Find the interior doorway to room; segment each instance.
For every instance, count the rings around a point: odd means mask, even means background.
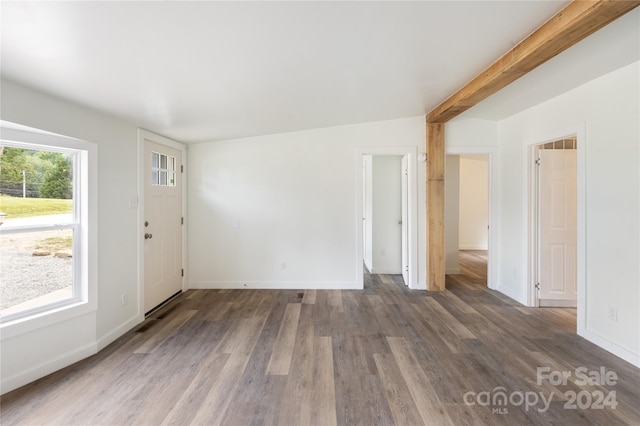
[[[570,307],[577,307],[577,144],[576,137],[570,137],[534,146],[536,192],[535,196],[536,232],[536,288],[537,306]]]
[[[472,277],[476,283],[487,286],[488,253],[489,235],[489,156],[485,154],[467,154],[460,156],[459,231],[460,268],[462,274]]]
[[[148,138],[144,138],[144,172],[143,225],[142,229],[144,241],[143,256],[143,312],[148,313],[182,291],[183,270],[182,257],[182,151],[156,142]]]
[[[489,240],[490,175],[489,170],[490,158],[489,154],[456,154],[446,156],[445,171],[445,257],[446,273],[464,280],[468,284],[488,286]]]
[[[363,221],[363,257],[365,273],[391,275],[401,275],[404,285],[409,286],[409,267],[410,253],[409,230],[409,167],[407,155],[369,155],[363,155],[363,197],[362,201]]]

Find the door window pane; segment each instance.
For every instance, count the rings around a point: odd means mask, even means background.
[[[151,184],[157,186],[169,186],[173,187],[176,186],[176,158],[168,155],[154,152],[152,152],[152,164],[151,171],[152,175],[151,180]]]

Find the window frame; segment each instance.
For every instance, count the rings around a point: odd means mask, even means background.
[[[0,320],[0,341],[11,337],[97,310],[97,146],[93,143],[3,121],[0,124],[0,139],[3,146],[57,152],[73,155],[73,189],[74,205],[71,222],[52,225],[19,226],[8,228],[0,227],[0,233],[5,234],[57,229],[73,229],[73,274],[72,297],[4,316]]]
[[[152,186],[167,187],[176,187],[176,176],[177,172],[176,157],[154,151],[152,151],[151,166],[151,174],[152,172],[151,183]],[[163,157],[165,161],[165,167],[162,166]],[[165,180],[163,184],[162,177],[164,174]],[[157,158],[157,165],[154,161],[154,158]]]

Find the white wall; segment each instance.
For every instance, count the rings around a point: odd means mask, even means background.
[[[445,128],[445,148],[448,154],[465,154],[477,150],[485,151],[483,148],[493,147],[497,147],[498,143],[498,127],[495,121],[471,118],[461,118],[447,122]]]
[[[2,120],[85,140],[98,144],[98,307],[96,311],[17,336],[1,339],[1,361],[2,393],[45,375],[89,355],[109,343],[136,324],[141,318],[137,310],[137,230],[136,209],[130,206],[131,199],[136,197],[136,156],[137,128],[132,125],[106,115],[38,92],[8,81],[2,80],[0,112]],[[127,306],[120,306],[120,294],[127,292],[129,301]]]
[[[401,180],[402,166],[402,156],[382,155],[374,155],[373,160],[372,180],[373,200],[373,266],[371,272],[375,274],[402,274],[402,226],[398,223],[402,218],[402,184]]]
[[[364,185],[363,190],[364,204],[363,208],[364,218],[363,234],[364,238],[364,262],[368,270],[371,271],[373,267],[373,200],[373,155],[363,155],[363,165],[364,170],[363,183]]]
[[[621,354],[627,351],[636,364],[640,365],[640,275],[638,268],[640,256],[640,107],[639,64],[635,63],[587,84],[504,121],[500,126],[500,139],[504,149],[503,200],[512,200],[509,209],[514,211],[513,220],[503,224],[504,235],[521,235],[527,208],[522,197],[526,175],[523,168],[527,145],[575,125],[585,128],[585,140],[578,143],[586,160],[578,174],[584,173],[585,191],[579,210],[585,221],[583,240],[586,244],[585,273],[582,279],[586,292],[586,320],[584,334],[595,339],[600,338],[615,345]],[[505,263],[505,275],[509,272],[508,268],[522,263],[525,254],[522,245],[506,237],[501,248],[504,254],[510,253],[509,261]],[[609,320],[607,314],[609,307],[618,309],[618,321]],[[517,284],[522,289],[523,277],[518,275],[516,280],[505,279],[504,285]],[[505,176],[514,176],[513,183],[507,183]],[[513,170],[521,165],[518,171]]]
[[[446,155],[445,160],[445,270],[446,274],[460,274],[459,261],[459,217],[460,213],[459,208],[460,170],[460,155]]]
[[[624,359],[640,366],[640,220],[640,66],[638,61],[498,123],[499,157],[499,173],[493,176],[499,197],[495,213],[499,220],[497,244],[499,257],[497,276],[499,290],[522,303],[528,303],[529,238],[528,231],[528,149],[530,145],[571,133],[581,132],[583,140],[578,142],[579,154],[583,159],[578,171],[583,193],[579,197],[579,216],[585,225],[579,231],[579,239],[583,247],[583,260],[578,272],[579,282],[578,333]],[[447,144],[458,146],[474,143],[468,138],[479,120],[450,122],[449,128],[465,131],[448,135]],[[617,308],[617,321],[609,320],[607,314],[609,307]]]
[[[488,155],[465,155],[460,157],[459,196],[460,209],[459,224],[459,250],[486,250],[488,243]]]
[[[357,254],[362,242],[357,236],[357,227],[361,226],[362,217],[357,217],[356,211],[362,200],[356,187],[356,174],[362,174],[358,148],[366,147],[399,146],[423,149],[425,138],[424,117],[403,119],[193,145],[189,149],[190,168],[188,214],[189,286],[195,288],[245,287],[252,288],[355,288],[358,280]],[[418,268],[420,285],[425,288],[425,166],[421,162],[418,168]]]

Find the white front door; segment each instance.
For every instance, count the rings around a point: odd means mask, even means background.
[[[144,309],[148,312],[182,290],[182,196],[181,151],[145,139],[144,208],[145,221],[144,226]]]
[[[401,234],[401,259],[402,275],[405,285],[409,286],[408,269],[409,271],[408,262],[409,249],[408,226],[408,160],[407,155],[402,156],[401,171],[402,174],[401,179],[402,204],[401,211],[401,227],[402,225]]]
[[[539,273],[539,298],[541,306],[576,306],[577,294],[577,159],[576,149],[539,149]]]

